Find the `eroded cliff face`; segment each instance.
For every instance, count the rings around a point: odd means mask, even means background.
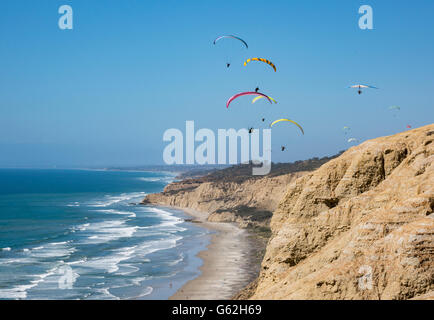
[[[271,219],[272,236],[269,240],[253,299],[403,299],[432,297],[434,288],[434,218],[432,213],[434,206],[434,124],[391,136],[370,140],[350,149],[336,159],[330,161],[314,172],[308,173],[290,184]]]
[[[282,198],[289,184],[296,179],[304,175],[306,172],[299,172],[273,177],[264,177],[256,179],[250,179],[240,182],[229,181],[232,179],[225,179],[225,181],[216,181],[204,182],[190,179],[172,183],[167,186],[162,193],[148,195],[143,202],[162,205],[184,208],[189,208],[209,213],[208,220],[215,222],[235,222],[241,227],[268,227],[273,212]]]

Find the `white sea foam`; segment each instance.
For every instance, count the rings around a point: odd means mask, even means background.
[[[109,288],[101,288],[95,290],[95,291],[100,294],[95,297],[94,296],[90,296],[91,299],[100,298],[98,299],[116,300],[120,300],[120,298],[114,295],[109,292]]]
[[[85,257],[84,258],[79,260],[67,262],[66,264],[71,265],[81,264],[87,261],[88,259],[89,258]]]
[[[111,196],[107,195],[104,199],[98,200],[94,202],[89,204],[89,206],[98,207],[107,207],[114,204],[121,202],[127,201],[131,201],[133,199],[142,199],[148,193],[142,192],[135,192],[131,193],[126,193],[116,196]]]
[[[77,250],[73,247],[69,246],[69,242],[58,242],[56,243],[49,243],[41,247],[38,247],[31,250],[31,257],[34,258],[59,258],[64,257],[62,258],[68,257]]]
[[[119,220],[108,220],[89,224],[83,232],[87,235],[86,239],[81,242],[87,244],[93,244],[104,243],[115,240],[132,237],[139,227],[135,226],[130,226],[125,223],[125,221]]]
[[[178,241],[182,239],[182,237],[173,237],[169,239],[146,241],[138,245],[111,250],[109,254],[100,257],[90,258],[85,261],[83,261],[77,266],[80,274],[87,273],[95,273],[95,271],[101,271],[109,273],[115,273],[119,275],[126,275],[138,271],[138,268],[134,267],[132,263],[127,263],[132,257],[136,261],[145,261],[144,257],[150,254],[161,250],[165,250],[176,247]]]
[[[25,299],[27,296],[27,290],[33,287],[32,283],[27,285],[19,285],[11,288],[1,289],[0,290],[0,298],[3,299]]]
[[[72,207],[79,207],[80,205],[80,203],[78,202],[75,202],[68,204],[65,206]]]
[[[133,264],[123,264],[121,265],[120,265],[118,270],[116,273],[116,275],[119,275],[124,276],[132,274],[140,270],[141,269],[137,267],[132,265]]]
[[[148,286],[137,298],[143,297],[149,295],[153,292],[153,288],[150,286]]]
[[[64,241],[62,242],[55,242],[49,243],[52,245],[63,245],[73,242],[71,241]]]
[[[11,248],[10,247],[6,247],[1,249],[3,251],[11,251]]]
[[[183,261],[184,259],[184,255],[182,252],[179,256],[179,259],[173,261],[168,263],[169,266],[174,266]]]
[[[169,231],[178,232],[185,231],[186,229],[176,225],[183,223],[185,221],[184,220],[175,216],[171,213],[162,209],[151,207],[147,207],[146,209],[148,212],[155,213],[157,217],[163,220],[160,224],[146,227],[142,227],[145,228],[152,229],[157,228],[162,230]]]
[[[8,259],[2,258],[0,260],[0,265],[6,265],[19,264],[28,263],[32,263],[34,260],[27,258],[22,258],[18,257],[16,258],[12,258]]]
[[[113,214],[128,215],[130,217],[136,217],[136,214],[133,212],[129,211],[125,211],[110,209],[105,209],[103,210],[94,210],[97,212],[109,213]]]
[[[139,177],[138,180],[146,182],[161,182],[170,183],[174,181],[174,177]]]
[[[178,236],[166,239],[161,239],[157,240],[147,241],[143,243],[139,246],[138,247],[136,251],[136,256],[140,257],[144,257],[150,254],[158,251],[165,250],[173,248],[177,246],[177,242],[183,238],[179,236]]]
[[[22,284],[12,287],[13,288],[0,289],[0,298],[5,299],[27,299],[28,291],[36,287],[42,283],[47,281],[53,284],[54,282],[54,289],[57,289],[58,280],[61,275],[59,272],[60,268],[63,264],[62,264],[48,270],[44,273],[37,275],[33,275],[33,279],[27,284]],[[72,276],[70,280],[72,286],[80,275],[74,272],[70,275]],[[50,277],[55,278],[50,280],[49,279]]]
[[[113,250],[112,249],[111,254],[105,256],[92,258],[82,262],[79,267],[85,271],[94,272],[94,270],[100,270],[105,271],[109,273],[113,273],[119,270],[119,263],[126,260],[130,259],[135,252],[136,246],[132,246],[134,247],[129,247]]]
[[[81,225],[75,226],[74,225],[71,229],[70,227],[71,232],[73,232],[73,233],[77,231],[85,231],[90,225],[90,223],[86,223]]]
[[[70,246],[70,241],[66,241],[64,242],[58,242],[48,243],[43,246],[40,246],[32,248],[26,248],[21,251],[20,250],[16,256],[7,259],[3,258],[0,259],[0,265],[11,265],[16,264],[21,265],[32,264],[36,264],[40,262],[40,259],[56,259],[58,263],[66,259],[77,250],[74,247]]]
[[[136,286],[142,285],[141,284],[141,282],[152,279],[154,277],[147,276],[149,277],[137,277],[131,280],[132,284]]]
[[[141,181],[152,182],[161,181],[162,179],[163,178],[153,177],[138,177],[140,178],[136,178]]]

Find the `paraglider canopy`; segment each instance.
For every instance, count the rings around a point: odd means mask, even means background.
[[[271,99],[266,95],[258,92],[244,92],[237,94],[228,99],[227,104],[226,102],[226,106],[228,109],[231,102],[239,97],[246,95],[257,95],[261,96],[265,98],[271,103],[272,103]]]
[[[216,43],[223,39],[234,39],[235,41],[232,40],[228,42],[238,43],[236,44],[241,44],[240,47],[246,47],[244,48],[248,49],[248,44],[242,39],[241,38],[234,35],[222,35],[218,37],[213,41],[214,46],[215,45],[218,44]],[[231,62],[229,56],[226,56],[226,67],[229,69],[231,65]]]
[[[226,38],[230,38],[235,39],[239,41],[244,44],[245,47],[248,48],[248,44],[242,39],[236,36],[232,35],[224,35],[217,37],[213,42],[214,46],[219,40]]]
[[[247,59],[244,63],[244,66],[247,66],[247,62],[248,63],[252,61],[258,61],[266,63],[271,66],[274,70],[276,73],[277,71],[276,66],[270,61],[266,59],[260,58],[254,57],[256,58],[251,58]]]
[[[256,97],[252,100],[252,104],[259,100],[260,99],[265,98],[262,96],[258,96]],[[271,97],[269,95],[268,98],[274,102],[276,105],[277,103],[277,101]]]
[[[390,105],[389,110],[400,110],[400,107],[398,106],[391,106]]]
[[[397,117],[399,113],[401,108],[400,107],[395,105],[396,106],[390,106],[389,109],[391,113],[392,113],[394,117]]]
[[[304,131],[302,127],[296,122],[292,120],[288,119],[279,119],[274,121],[273,121],[270,126],[271,127],[272,127],[276,124],[280,122],[289,122],[295,124],[301,131],[304,136]]]

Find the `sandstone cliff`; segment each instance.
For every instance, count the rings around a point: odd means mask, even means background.
[[[306,172],[315,170],[325,163],[339,156],[335,155],[330,157],[316,158],[290,163],[281,163],[273,164],[271,172],[266,176],[252,176],[252,164],[245,164],[229,167],[222,170],[213,170],[199,177],[195,176],[196,171],[182,174],[183,180],[169,184],[161,193],[148,195],[141,204],[153,204],[192,209],[208,213],[208,221],[217,222],[235,222],[242,228],[252,227],[260,231],[265,231],[265,236],[269,236],[269,222],[273,212],[282,198],[289,184],[297,178],[303,176]]]
[[[190,179],[172,183],[167,186],[162,193],[148,195],[143,202],[144,204],[149,203],[184,208],[189,208],[204,212],[209,213],[208,220],[215,222],[235,222],[241,227],[268,227],[272,212],[276,209],[279,202],[282,198],[289,184],[297,178],[302,176],[305,172],[298,172],[274,177],[265,177],[257,179],[246,179],[240,182],[232,179],[220,179],[216,181],[206,181]]]
[[[249,289],[253,299],[404,299],[433,297],[434,283],[434,218],[432,213],[434,206],[434,124],[391,136],[370,140],[350,149],[339,157],[325,164],[317,170],[306,174],[289,185],[271,220],[272,235],[268,243],[259,278],[255,287]]]

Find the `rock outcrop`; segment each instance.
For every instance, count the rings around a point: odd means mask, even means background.
[[[348,150],[339,157],[326,163],[317,170],[306,174],[291,183],[271,219],[272,235],[268,243],[259,278],[252,298],[257,299],[393,299],[432,298],[434,287],[434,165],[434,124],[395,135],[370,140]],[[267,191],[272,196],[271,182],[262,186],[260,201],[268,200]],[[225,196],[225,192],[217,193],[208,199],[209,206],[214,212],[221,208],[212,206],[214,200]],[[177,199],[169,204],[174,204],[192,200]],[[229,194],[236,195],[239,190],[228,188]],[[205,192],[209,186],[203,186],[199,192]]]

